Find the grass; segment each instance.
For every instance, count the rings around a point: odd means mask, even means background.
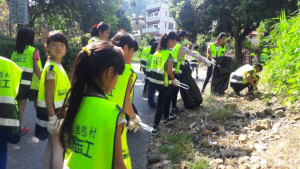
[[[210,112],[210,114],[213,120],[218,120],[223,121],[231,118],[233,113],[234,113],[233,110],[221,108],[217,108],[219,109],[215,109]]]
[[[192,162],[188,165],[189,167],[189,169],[207,169],[209,168],[209,164],[207,160],[203,158],[200,159],[194,162]]]
[[[161,142],[162,140],[163,145],[159,147],[159,151],[162,153],[166,153],[173,164],[179,163],[181,159],[186,158],[190,157],[189,156],[193,151],[193,145],[191,137],[189,135],[182,133],[178,133],[180,134],[169,135],[165,135],[161,137]]]

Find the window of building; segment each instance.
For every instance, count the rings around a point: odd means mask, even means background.
[[[169,23],[169,29],[172,30],[173,30],[173,26],[175,26],[171,23]]]
[[[153,12],[153,16],[159,16],[159,11],[155,12]]]
[[[165,21],[165,29],[167,29],[167,23]]]
[[[159,28],[159,25],[157,24],[153,24],[153,28]]]

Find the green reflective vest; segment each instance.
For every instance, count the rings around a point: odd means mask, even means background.
[[[124,103],[126,95],[126,92],[128,85],[131,85],[132,89],[130,95],[130,99],[132,103],[134,92],[134,88],[133,86],[135,82],[137,77],[135,72],[133,71],[133,67],[129,64],[125,64],[125,68],[123,74],[121,75],[119,75],[117,83],[115,87],[111,93],[105,95],[111,101],[112,101],[118,105],[123,109],[124,107]],[[131,161],[128,147],[127,142],[127,133],[126,129],[124,129],[121,136],[122,142],[122,151],[124,162],[127,168],[127,169],[131,169]],[[132,75],[132,84],[129,84],[129,80]]]
[[[215,45],[215,43],[212,43],[211,42],[210,47],[211,56],[214,57],[224,56],[225,55],[226,47],[221,45],[219,50],[217,52],[217,49]]]
[[[191,56],[192,58],[190,61],[191,66],[199,66],[199,60]],[[196,52],[198,54],[200,54],[199,51],[193,51]]]
[[[68,150],[63,165],[71,169],[112,169],[114,161],[115,137],[117,127],[118,117],[124,111],[115,103],[104,98],[99,96],[87,96],[83,98],[83,99],[73,125],[73,135],[71,149]]]
[[[30,88],[30,89],[34,90],[38,90],[39,88],[40,80],[37,75],[37,74],[33,72],[32,81]],[[42,70],[41,58],[40,60],[39,58],[38,63],[39,69]]]
[[[100,41],[100,38],[95,36],[93,36],[90,40],[89,38],[88,44],[90,44],[94,42]]]
[[[154,54],[149,54],[147,58],[145,59],[147,60],[146,65],[146,72],[150,72],[151,66],[151,65],[153,58]]]
[[[19,141],[20,137],[19,133],[20,131],[19,112],[15,99],[18,93],[19,85],[21,80],[22,70],[15,63],[8,59],[0,56],[0,110],[1,108],[0,119],[0,132],[4,132],[1,129],[3,127],[5,127],[7,131],[9,131],[7,138],[3,138],[8,140],[8,142],[15,143]]]
[[[180,61],[178,58],[180,49],[182,46],[183,45],[179,43],[173,48],[172,53],[172,55],[174,60],[173,67],[173,72],[176,74],[181,74],[181,68],[184,63],[185,58],[185,54],[181,59]]]
[[[71,87],[69,79],[67,74],[63,68],[62,69],[55,62],[51,61],[48,60],[46,63],[41,76],[39,89],[38,96],[37,113],[36,126],[36,130],[38,130],[42,132],[35,136],[42,140],[47,138],[48,135],[47,130],[48,116],[49,116],[46,105],[45,96],[45,85],[47,73],[47,70],[51,70],[55,72],[55,83],[54,100],[53,100],[55,112],[57,113],[60,107],[62,107],[65,98],[67,93]]]
[[[238,69],[236,71],[232,73],[232,76],[230,82],[243,84],[247,84],[248,82],[247,76],[250,71],[253,71],[252,76],[252,78],[255,78],[256,76],[256,69],[252,68],[254,67],[248,64],[247,64],[245,65],[244,65]]]
[[[141,60],[140,64],[141,68],[146,68],[147,60],[147,59],[149,56],[151,49],[151,47],[149,46],[145,48],[144,48],[141,54]]]
[[[23,53],[20,54],[15,51],[13,53],[11,57],[11,60],[15,62],[22,70],[23,72],[22,76],[21,85],[23,85],[30,86],[31,84],[34,68],[33,67],[33,54],[36,49],[34,47],[27,45]]]
[[[168,74],[166,69],[165,68],[165,64],[167,61],[169,57],[172,52],[168,50],[160,50],[155,52],[151,65],[150,74],[151,74],[149,78],[148,76],[149,81],[156,84],[163,85],[166,87],[168,87],[169,83]]]

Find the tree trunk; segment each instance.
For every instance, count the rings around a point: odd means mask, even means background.
[[[242,39],[238,36],[234,36],[235,42],[235,60],[238,66],[241,66],[243,63],[243,58],[244,56],[242,52],[242,45],[243,39]]]

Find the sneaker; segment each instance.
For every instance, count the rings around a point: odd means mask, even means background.
[[[160,132],[158,128],[153,128],[153,131],[152,129],[151,134],[155,136],[156,135]]]
[[[169,119],[164,121],[164,125],[168,125],[174,123],[177,118],[176,116],[169,116]]]
[[[180,113],[184,110],[183,109],[176,107],[177,108],[172,108],[171,112],[174,113]]]
[[[145,97],[149,96],[148,95],[147,92],[143,92],[142,96]]]

